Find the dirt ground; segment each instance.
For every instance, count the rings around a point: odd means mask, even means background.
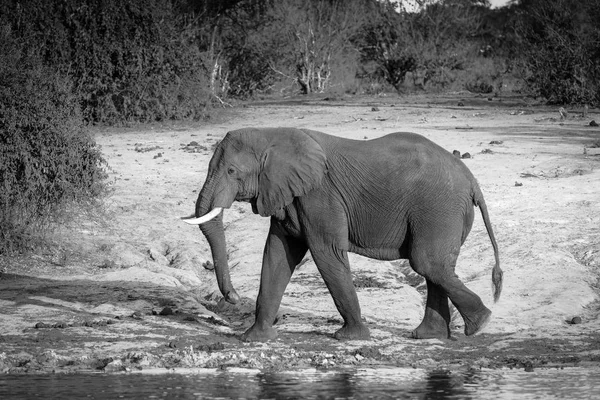
[[[589,125],[592,120],[600,121],[600,109],[570,110],[567,119],[561,119],[557,107],[542,106],[529,99],[506,97],[488,98],[464,92],[445,96],[317,97],[247,103],[226,111],[210,122],[99,130],[96,137],[109,163],[114,190],[101,217],[84,219],[78,225],[55,234],[56,248],[38,255],[0,259],[0,372],[27,373],[100,371],[113,372],[158,368],[248,368],[264,370],[385,365],[421,367],[426,369],[500,367],[535,368],[580,365],[600,366],[600,154],[583,148],[600,142],[600,128]],[[299,267],[285,293],[277,326],[280,338],[268,343],[242,343],[238,336],[252,324],[268,220],[252,214],[249,204],[236,204],[224,214],[233,285],[244,300],[238,308],[222,302],[210,264],[210,249],[198,229],[180,222],[179,217],[191,214],[215,144],[229,131],[248,126],[286,126],[308,128],[354,139],[370,139],[400,130],[423,134],[448,150],[471,154],[463,160],[478,179],[487,202],[500,250],[505,285],[500,302],[493,304],[491,287],[492,249],[479,213],[459,259],[457,273],[493,311],[492,320],[480,336],[464,337],[461,317],[454,315],[452,340],[412,340],[410,334],[423,317],[424,283],[403,261],[383,262],[352,255],[351,262],[363,314],[373,336],[371,341],[339,342],[331,334],[342,325],[340,317],[310,257]]]

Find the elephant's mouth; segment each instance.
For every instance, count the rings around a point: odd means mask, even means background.
[[[257,203],[257,197],[253,197],[241,195],[238,195],[235,200],[241,202],[243,202],[250,203],[254,214],[258,214]]]

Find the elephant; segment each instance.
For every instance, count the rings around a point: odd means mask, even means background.
[[[477,295],[462,283],[454,272],[460,249],[471,229],[474,218],[474,205],[479,207],[494,252],[495,264],[492,270],[493,301],[498,301],[502,289],[503,273],[500,265],[498,248],[483,195],[475,178],[462,161],[441,147],[421,135],[403,132],[393,133],[371,140],[351,140],[307,129],[285,128],[245,128],[228,132],[216,148],[210,161],[206,179],[197,199],[194,214],[181,219],[190,224],[199,225],[210,246],[219,289],[227,302],[235,304],[241,299],[231,284],[223,224],[223,209],[229,208],[234,201],[249,202],[254,213],[271,219],[264,250],[254,323],[240,338],[245,341],[267,341],[278,337],[274,325],[283,295],[294,271],[309,250],[343,320],[343,325],[333,336],[341,340],[368,340],[371,333],[363,320],[348,260],[348,251],[379,260],[408,259],[411,267],[426,280],[427,294],[423,321],[412,332],[412,338],[451,338],[449,299],[464,319],[464,333],[468,336],[480,332],[491,318],[491,312]]]

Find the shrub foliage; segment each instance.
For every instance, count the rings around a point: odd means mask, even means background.
[[[89,204],[100,198],[106,188],[105,164],[99,149],[83,127],[79,104],[73,93],[70,80],[56,71],[42,65],[36,57],[28,55],[3,31],[0,36],[0,254],[24,250],[35,246],[53,222],[61,222],[69,219],[69,211],[74,204]]]
[[[150,121],[201,117],[206,96],[206,75],[202,72],[203,65],[199,48],[194,42],[195,32],[186,25],[189,21],[178,13],[174,2],[158,0],[137,1],[103,0],[63,1],[28,0],[23,1],[8,0],[2,7],[5,15],[10,15],[10,24],[13,36],[22,39],[29,49],[40,54],[43,63],[67,74],[73,81],[74,89],[82,108],[82,115],[89,122],[112,123],[126,121]]]
[[[600,22],[600,0],[522,0],[521,5],[523,13],[518,25],[518,29],[524,41],[523,50],[527,84],[534,94],[545,98],[552,103],[600,104]]]
[[[488,0],[203,0],[84,0],[78,1],[6,0],[0,3],[0,15],[4,15],[12,37],[20,39],[29,50],[38,54],[44,64],[68,76],[85,120],[94,123],[115,123],[204,117],[210,105],[227,97],[244,99],[278,90],[290,90],[299,93],[323,92],[341,89],[354,92],[371,85],[385,86],[401,91],[414,88],[430,91],[449,90],[500,91],[503,78],[522,79],[530,93],[561,103],[597,103],[600,68],[598,52],[600,0],[514,0],[501,9],[491,9]]]
[[[27,246],[27,238],[60,216],[69,204],[94,201],[106,188],[105,162],[84,125],[204,118],[212,104],[226,104],[226,97],[243,99],[278,90],[305,94],[338,90],[370,93],[387,89],[436,91],[465,89],[480,93],[498,92],[504,87],[503,78],[522,78],[527,91],[550,102],[600,104],[600,0],[512,0],[507,8],[491,9],[489,0],[130,0],[81,0],[77,1],[3,0],[0,4],[0,198],[0,251]]]

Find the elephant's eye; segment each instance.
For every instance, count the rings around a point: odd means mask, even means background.
[[[236,172],[234,168],[232,167],[230,167],[227,172],[228,172],[229,175],[233,175]]]

